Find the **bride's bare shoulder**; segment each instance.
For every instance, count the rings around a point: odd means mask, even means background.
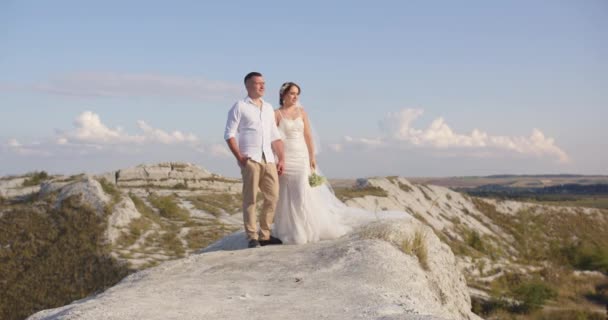
[[[274,110],[275,121],[277,124],[277,126],[280,121],[281,117],[280,111],[281,110],[278,109]]]

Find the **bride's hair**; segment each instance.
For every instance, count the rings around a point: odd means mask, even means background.
[[[283,98],[286,92],[288,92],[291,88],[295,86],[298,90],[298,94],[302,93],[301,92],[301,89],[299,85],[293,82],[285,82],[281,87],[279,93],[279,102],[282,107],[283,105]]]

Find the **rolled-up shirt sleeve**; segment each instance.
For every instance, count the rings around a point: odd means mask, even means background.
[[[233,106],[228,113],[228,114],[224,135],[224,139],[227,140],[236,136],[238,129],[239,121],[240,123],[241,114],[238,102]]]

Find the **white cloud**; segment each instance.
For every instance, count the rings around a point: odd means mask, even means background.
[[[169,144],[189,142],[193,143],[198,141],[198,138],[193,134],[184,134],[179,131],[174,131],[170,134],[162,130],[153,128],[143,121],[141,120],[137,121],[138,127],[142,130],[147,141],[159,142],[165,144]]]
[[[132,143],[144,143],[145,137],[136,135],[132,136],[124,132],[119,128],[112,129],[103,124],[99,116],[91,111],[85,111],[77,117],[74,123],[75,129],[61,135],[58,139],[59,144],[78,143],[109,144]]]
[[[170,133],[150,126],[143,120],[137,121],[138,127],[143,131],[139,134],[132,135],[125,132],[119,127],[113,129],[108,127],[103,123],[98,115],[90,111],[84,111],[74,122],[75,129],[67,132],[61,132],[55,142],[60,145],[77,144],[110,145],[123,144],[133,144],[156,143],[167,144],[198,143],[198,138],[192,133],[185,134],[179,131],[174,131]]]
[[[99,115],[90,111],[85,111],[75,118],[73,123],[74,127],[68,130],[57,130],[56,136],[43,142],[23,143],[14,138],[8,140],[4,143],[0,143],[0,151],[7,152],[17,155],[35,155],[39,156],[62,155],[84,156],[97,155],[128,155],[171,152],[173,154],[189,154],[193,152],[206,154],[213,158],[224,158],[232,156],[226,145],[218,143],[203,143],[194,133],[187,133],[177,130],[171,132],[153,127],[142,120],[137,121],[137,125],[140,131],[134,134],[126,132],[119,127],[112,128],[103,123]]]
[[[334,144],[330,144],[328,145],[331,150],[335,152],[341,152],[343,149],[343,144],[335,143]]]
[[[216,157],[231,157],[232,155],[227,146],[222,144],[214,144],[210,146],[210,154]]]
[[[478,154],[488,155],[490,150],[513,152],[521,155],[541,157],[547,156],[555,158],[559,163],[566,163],[570,161],[568,154],[556,145],[554,139],[545,136],[543,132],[535,128],[529,137],[494,136],[477,129],[472,130],[470,134],[458,133],[454,132],[444,119],[440,117],[432,121],[428,128],[424,129],[413,128],[412,123],[423,114],[423,109],[404,109],[398,112],[387,114],[380,124],[386,136],[379,138],[353,138],[349,136],[344,137],[344,141],[351,145],[374,147],[402,145],[404,144],[416,147],[422,147],[442,150],[451,149],[473,149],[476,151],[464,153],[471,156]],[[487,152],[478,152],[483,149]]]
[[[14,138],[10,138],[4,146],[9,151],[15,154],[23,156],[41,156],[45,157],[51,155],[51,153],[38,147],[41,143],[36,142],[29,145],[24,145]]]
[[[354,138],[350,136],[345,136],[344,139],[349,144],[353,145],[353,144],[365,147],[376,147],[381,146],[385,144],[385,141],[381,138]]]
[[[137,74],[102,72],[86,72],[69,74],[56,77],[44,83],[25,85],[5,84],[0,86],[0,90],[8,91],[21,90],[30,90],[47,93],[74,96],[126,97],[156,97],[185,98],[201,100],[215,100],[239,95],[243,89],[240,85],[216,80],[211,80],[201,77],[193,77],[151,74]]]

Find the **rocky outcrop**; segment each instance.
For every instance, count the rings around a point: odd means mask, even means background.
[[[190,163],[172,162],[161,163],[148,165],[140,165],[136,167],[124,169],[114,172],[106,173],[99,176],[116,185],[123,188],[146,188],[191,189],[201,189],[232,192],[237,192],[241,189],[239,180],[226,178],[216,174],[213,174],[199,166]]]
[[[381,178],[359,179],[357,184],[364,187],[369,186],[376,187],[386,191],[387,197],[379,197],[367,196],[351,199],[345,202],[350,206],[357,207],[369,210],[399,210],[408,212],[438,231],[443,231],[450,237],[459,241],[464,241],[463,234],[457,230],[464,228],[475,231],[482,235],[487,235],[498,238],[506,238],[510,236],[481,212],[477,208],[468,196],[440,186],[413,184],[401,177],[394,177],[390,178]]]
[[[0,179],[0,197],[7,198],[14,198],[26,196],[31,195],[37,193],[40,189],[40,185],[30,186],[23,187],[24,182],[28,177],[7,177]]]
[[[70,183],[60,182],[51,182],[42,184],[39,196],[44,197],[52,193],[57,193],[56,206],[59,206],[62,201],[71,196],[80,196],[82,203],[89,205],[99,214],[104,214],[111,199],[104,191],[100,183],[91,176],[84,176],[78,180]]]
[[[277,246],[231,251],[216,251],[191,256],[136,273],[102,294],[56,309],[43,311],[31,316],[30,320],[79,318],[86,319],[242,319],[245,314],[248,319],[480,319],[470,311],[471,305],[464,279],[457,268],[453,254],[428,228],[411,219],[373,222],[340,239],[305,245]],[[423,264],[420,257],[403,251],[400,245],[421,233],[428,260]]]

